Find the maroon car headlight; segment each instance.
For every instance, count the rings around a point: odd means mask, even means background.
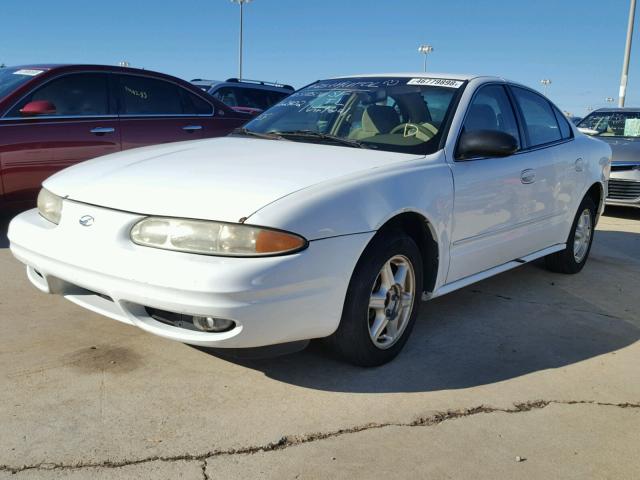
[[[139,245],[183,252],[219,256],[229,256],[248,257],[269,256],[293,253],[304,249],[307,245],[307,241],[301,236],[288,232],[273,229],[241,224],[173,218],[149,217],[140,221],[133,226],[130,236],[133,242]]]
[[[44,188],[42,188],[39,193],[37,200],[37,207],[41,216],[47,220],[55,224],[59,224],[62,212],[62,204],[63,199]]]

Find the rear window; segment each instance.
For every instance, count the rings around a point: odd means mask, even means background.
[[[567,139],[572,138],[573,134],[571,128],[567,119],[565,115],[561,113],[558,109],[554,107],[553,109],[556,116],[556,119],[558,123],[562,137],[562,139]]]
[[[554,113],[550,103],[543,97],[529,90],[516,87],[511,87],[524,118],[525,126],[531,148],[561,140],[562,136]]]
[[[247,107],[265,110],[279,102],[288,96],[288,93],[252,88],[226,86],[215,90],[212,95],[219,100],[231,107]]]
[[[128,75],[120,75],[120,95],[122,100],[121,113],[132,115],[162,115],[183,114],[183,104],[179,87],[172,83],[165,81],[147,77]]]

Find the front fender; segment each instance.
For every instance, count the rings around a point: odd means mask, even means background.
[[[254,213],[246,223],[269,226],[297,233],[310,240],[375,231],[392,218],[404,212],[414,212],[420,214],[428,222],[438,244],[440,256],[440,271],[448,266],[454,194],[453,178],[450,168],[444,160],[444,152],[422,159],[380,168],[319,184],[288,195]]]

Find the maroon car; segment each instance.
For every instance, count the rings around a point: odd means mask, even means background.
[[[122,150],[146,145],[226,135],[249,119],[251,115],[235,111],[188,82],[166,75],[141,69],[91,65],[31,65],[27,66],[0,68],[0,205],[26,205],[34,202],[42,181],[56,171],[78,162]]]

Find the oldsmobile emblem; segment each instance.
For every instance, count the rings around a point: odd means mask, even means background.
[[[95,218],[90,215],[84,215],[79,219],[79,223],[83,226],[87,226],[85,227],[92,226],[94,223]]]

